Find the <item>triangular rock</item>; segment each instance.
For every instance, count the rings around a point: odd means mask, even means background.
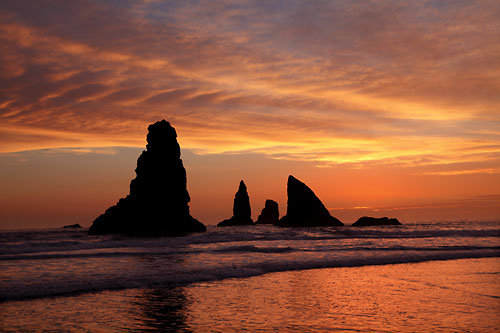
[[[251,211],[249,198],[246,186],[243,180],[240,180],[239,188],[235,195],[233,207],[233,216],[229,219],[220,222],[217,226],[225,226],[248,225],[253,225],[254,223],[251,217]]]
[[[278,223],[279,219],[279,207],[277,202],[273,200],[268,199],[265,203],[265,207],[263,208],[261,213],[258,217],[256,224],[274,224]]]
[[[277,224],[278,226],[289,227],[301,227],[324,226],[343,226],[344,224],[334,217],[332,217],[324,205],[321,201],[308,186],[298,180],[294,177],[290,175],[288,179],[287,188],[287,194],[288,198],[287,205],[287,212],[286,216],[282,217]]]
[[[146,150],[142,152],[137,161],[136,176],[130,183],[130,194],[119,200],[117,204],[107,209],[105,213],[96,218],[89,230],[90,235],[117,233],[142,236],[176,235],[191,232],[201,232],[206,231],[206,227],[190,215],[188,205],[190,198],[187,189],[186,173],[180,155],[180,150],[175,129],[167,121],[163,120],[150,125],[148,129]]]

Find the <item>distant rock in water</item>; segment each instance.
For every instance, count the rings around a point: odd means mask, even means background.
[[[390,225],[401,225],[401,224],[396,218],[392,218],[384,217],[380,218],[370,217],[365,216],[360,218],[357,221],[351,225],[354,226],[371,226]]]
[[[71,225],[67,225],[62,227],[63,229],[72,228],[82,228],[81,225],[77,224],[73,224]]]
[[[268,199],[265,203],[265,207],[263,208],[261,213],[258,217],[256,224],[274,224],[278,223],[279,219],[279,207],[277,202],[273,200]]]
[[[217,224],[217,226],[227,226],[250,225],[255,224],[251,218],[251,211],[249,198],[246,186],[243,180],[240,180],[239,188],[235,195],[233,207],[233,216],[229,219],[223,221]]]
[[[190,215],[188,205],[190,198],[187,189],[187,182],[186,173],[180,155],[180,150],[175,129],[164,119],[148,126],[147,143],[146,150],[142,152],[137,161],[136,176],[130,183],[130,194],[120,199],[116,205],[109,208],[101,215],[95,219],[87,234],[92,235],[119,233],[137,236],[148,236],[177,235],[192,232],[201,232],[206,231],[206,227]]]
[[[279,222],[275,225],[285,227],[304,227],[327,226],[343,226],[344,224],[334,217],[332,217],[324,205],[321,201],[308,186],[298,180],[294,177],[290,175],[288,179],[287,188],[287,194],[288,198],[287,205],[287,214],[279,220]]]

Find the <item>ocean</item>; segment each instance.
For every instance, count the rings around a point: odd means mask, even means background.
[[[0,231],[0,331],[61,330],[109,331],[138,330],[207,331],[271,331],[275,330],[296,331],[406,331],[465,330],[490,332],[500,330],[500,221],[461,221],[456,222],[410,223],[401,226],[298,228],[281,228],[265,225],[220,228],[209,226],[207,232],[179,237],[138,238],[115,235],[87,236],[87,229],[52,229]]]

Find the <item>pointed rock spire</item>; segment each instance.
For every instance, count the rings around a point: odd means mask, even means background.
[[[286,216],[282,217],[276,225],[286,227],[301,227],[324,226],[343,226],[344,224],[334,217],[332,217],[322,202],[309,187],[291,175],[290,174],[287,184],[287,194],[288,198],[287,205],[287,212]]]
[[[153,236],[166,235],[175,235],[190,232],[201,232],[206,230],[205,226],[190,215],[188,205],[190,198],[187,189],[187,182],[186,173],[180,155],[180,150],[175,129],[167,121],[163,120],[150,125],[148,129],[146,150],[142,152],[137,161],[136,176],[130,183],[130,194],[119,200],[117,204],[107,209],[105,213],[96,218],[89,230],[89,234],[94,235],[100,234],[119,233],[134,235],[149,235]]]
[[[279,219],[279,207],[277,202],[273,200],[268,199],[265,203],[265,207],[263,208],[261,213],[258,217],[256,224],[274,224],[278,223]]]
[[[251,211],[249,197],[247,192],[247,188],[243,180],[240,180],[239,188],[235,195],[233,207],[233,216],[229,219],[220,222],[217,226],[224,226],[247,225],[253,225],[254,223],[251,217]]]

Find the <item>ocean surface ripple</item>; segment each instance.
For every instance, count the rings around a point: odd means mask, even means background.
[[[39,298],[95,291],[155,286],[159,285],[178,286],[196,282],[218,280],[237,277],[248,277],[273,272],[332,267],[348,267],[469,258],[500,257],[500,221],[455,222],[417,223],[400,226],[367,227],[307,228],[288,229],[264,225],[245,227],[217,228],[209,227],[207,233],[195,234],[181,237],[137,238],[113,235],[97,236],[86,236],[87,229],[55,229],[8,231],[0,231],[0,301],[28,298]]]

